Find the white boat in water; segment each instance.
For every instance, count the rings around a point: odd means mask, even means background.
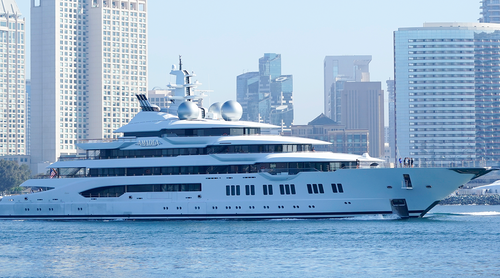
[[[266,134],[262,131],[279,127],[261,123],[239,121],[242,106],[230,100],[222,105],[214,104],[207,110],[198,107],[193,102],[197,97],[192,95],[194,84],[190,83],[191,74],[181,69],[171,71],[183,85],[171,85],[177,93],[170,99],[178,103],[167,112],[151,106],[143,94],[138,96],[142,109],[131,122],[115,131],[125,135],[115,140],[89,140],[76,145],[86,151],[86,158],[66,161],[61,160],[51,165],[51,174],[44,179],[30,179],[21,186],[33,189],[34,193],[0,198],[0,219],[249,219],[349,217],[361,215],[394,214],[402,218],[423,216],[442,199],[470,180],[490,172],[490,168],[380,168],[380,160],[368,156],[314,151],[314,145],[324,145],[329,143],[311,139]]]

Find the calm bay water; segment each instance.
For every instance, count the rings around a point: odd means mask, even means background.
[[[0,221],[0,277],[332,277],[336,276],[377,277],[462,277],[467,276],[500,277],[500,206],[437,206],[424,219],[396,220],[377,216],[348,219],[240,221]]]

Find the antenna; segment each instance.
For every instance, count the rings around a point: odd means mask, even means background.
[[[182,66],[181,55],[179,55],[179,70],[182,70]]]

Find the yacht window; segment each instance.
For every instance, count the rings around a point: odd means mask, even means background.
[[[86,198],[103,197],[119,197],[127,192],[192,192],[201,191],[201,183],[190,183],[188,184],[150,184],[128,185],[119,185],[100,187],[87,190],[79,193],[81,195]]]
[[[245,185],[245,191],[246,195],[255,195],[255,189],[254,185]]]
[[[290,195],[290,188],[289,184],[285,184],[285,191],[287,195]]]
[[[338,191],[337,192],[337,187],[335,183],[332,183],[331,185],[333,193],[337,193]]]

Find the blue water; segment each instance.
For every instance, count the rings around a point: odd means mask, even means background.
[[[236,221],[22,221],[0,221],[0,277],[345,277],[465,277],[469,276],[500,277],[500,206],[437,206],[424,219],[397,220],[380,216],[362,217],[351,219]]]

